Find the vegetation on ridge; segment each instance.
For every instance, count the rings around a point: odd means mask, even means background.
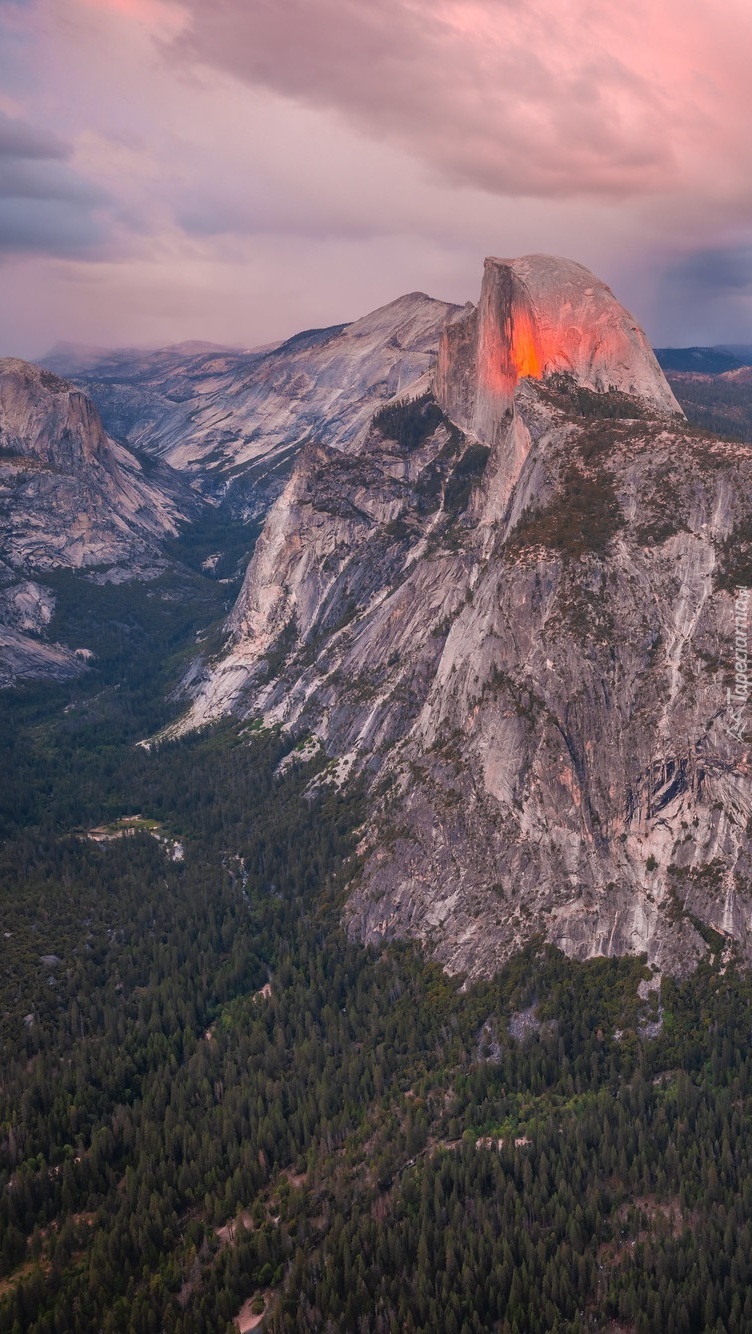
[[[586,472],[578,462],[572,460],[563,471],[554,494],[541,508],[525,510],[506,545],[507,552],[543,545],[567,557],[574,558],[590,553],[604,552],[624,522],[611,476],[603,469]]]
[[[394,440],[401,448],[410,451],[417,449],[429,438],[440,425],[446,425],[451,431],[456,431],[430,392],[416,398],[398,400],[386,404],[374,414],[373,425],[388,439]]]

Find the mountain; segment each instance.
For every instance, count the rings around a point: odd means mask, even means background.
[[[16,361],[0,362],[0,450],[0,558],[10,566],[7,578],[57,568],[111,567],[92,574],[93,578],[150,578],[165,566],[164,539],[174,537],[183,521],[191,521],[190,552],[184,548],[177,555],[214,579],[232,580],[256,533],[249,521],[269,508],[304,441],[319,438],[346,448],[366,429],[375,409],[399,392],[416,391],[435,366],[441,329],[460,309],[414,292],[350,325],[302,332],[283,343],[245,351],[195,341],[155,350],[126,349],[111,351],[72,344],[58,344],[39,369]],[[82,661],[63,645],[52,658],[38,637],[32,639],[2,619],[5,683],[22,675],[56,677],[80,670]],[[61,371],[75,377],[76,386],[61,378]]]
[[[266,495],[277,495],[297,453],[304,444],[324,437],[329,444],[347,446],[365,428],[374,412],[386,399],[405,392],[433,370],[442,326],[459,313],[459,308],[413,292],[351,324],[302,332],[280,344],[245,352],[188,344],[147,352],[128,350],[106,354],[97,352],[88,359],[76,350],[56,349],[45,360],[46,366],[73,376],[98,404],[108,431],[185,473],[207,491],[220,497],[230,492],[239,506],[253,513],[268,506]]]
[[[197,514],[201,504],[175,473],[166,468],[146,467],[135,455],[107,435],[95,406],[84,393],[54,374],[16,359],[0,360],[0,437],[2,489],[0,496],[0,557],[15,568],[86,567],[152,557],[157,543],[167,535],[174,535],[187,514]]]
[[[0,584],[7,586],[0,596],[0,668],[3,684],[22,676],[60,677],[77,672],[82,664],[73,652],[63,646],[45,645],[28,636],[43,634],[52,616],[49,591],[24,576],[62,569],[97,570],[97,577],[116,581],[152,575],[165,563],[160,547],[164,537],[175,536],[182,521],[196,517],[203,504],[174,471],[149,461],[146,465],[106,434],[99,414],[89,398],[78,389],[51,372],[16,359],[0,360]]]
[[[735,684],[735,586],[752,584],[752,456],[745,446],[717,439],[687,423],[639,327],[604,285],[577,264],[544,256],[486,262],[480,301],[444,329],[432,392],[377,412],[368,431],[343,449],[312,442],[302,451],[288,485],[269,515],[231,618],[225,651],[191,679],[192,704],[178,732],[229,714],[280,724],[326,748],[336,783],[359,771],[370,787],[371,813],[361,848],[365,868],[347,908],[351,931],[369,941],[415,936],[450,970],[489,975],[513,952],[540,935],[575,957],[643,951],[663,971],[683,971],[705,955],[708,926],[750,954],[752,848],[747,832],[752,796],[744,722],[726,701]]]
[[[748,366],[752,366],[752,344],[724,344],[719,346],[719,350],[731,354],[743,365]]]
[[[187,340],[165,348],[147,349],[139,347],[113,349],[64,340],[54,345],[42,360],[43,367],[61,374],[73,375],[75,371],[100,367],[109,375],[129,366],[137,370],[145,367],[153,357],[168,363],[178,363],[193,356],[237,353],[241,349],[225,344],[218,344],[204,340]]]

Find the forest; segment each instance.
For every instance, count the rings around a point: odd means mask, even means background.
[[[18,688],[0,697],[0,944],[0,1329],[19,1334],[89,1332],[212,1334],[256,1326],[276,1334],[310,1331],[537,1334],[542,1331],[748,1331],[752,1326],[752,983],[720,938],[709,933],[709,958],[693,977],[652,990],[643,959],[573,961],[537,943],[488,982],[450,978],[409,944],[387,941],[378,952],[347,937],[341,910],[359,866],[358,834],[365,812],[363,792],[327,783],[327,758],[258,723],[231,723],[149,750],[134,744],[166,721],[168,690],[197,635],[212,637],[227,592],[184,566],[177,586],[107,589],[58,577],[59,634],[71,627],[97,654],[92,672],[68,686]]]
[[[668,374],[670,384],[689,421],[699,428],[727,438],[749,442],[752,438],[752,386],[747,374],[742,372],[738,378],[725,379],[718,375]]]

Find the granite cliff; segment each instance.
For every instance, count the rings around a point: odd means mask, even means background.
[[[202,503],[180,477],[167,467],[143,462],[107,435],[96,407],[85,394],[53,373],[16,359],[0,359],[0,685],[21,678],[59,679],[81,670],[82,658],[65,646],[43,642],[53,612],[55,599],[44,585],[27,578],[57,569],[97,571],[95,577],[114,580],[148,577],[162,566],[161,540],[176,533],[181,522],[196,515]]]
[[[581,386],[597,391],[617,390],[639,396],[660,411],[676,412],[680,410],[641,328],[613,296],[609,288],[580,264],[547,255],[533,255],[514,260],[487,258],[479,303],[443,333],[436,379],[436,395],[449,415],[462,427],[490,444],[505,425],[506,414],[512,409],[515,386],[525,377],[540,379],[557,372],[572,374]]]
[[[526,941],[541,935],[576,957],[644,951],[661,970],[686,970],[705,954],[709,927],[752,958],[752,791],[748,744],[727,702],[735,670],[735,587],[752,581],[752,454],[743,444],[719,440],[687,424],[640,329],[603,284],[568,261],[536,256],[487,263],[480,303],[444,330],[432,390],[379,411],[359,439],[308,444],[267,521],[229,623],[226,650],[191,680],[193,700],[181,730],[232,712],[310,734],[330,755],[333,782],[359,770],[371,788],[371,817],[362,843],[365,866],[346,911],[352,930],[369,941],[411,934],[454,972],[489,973]]]

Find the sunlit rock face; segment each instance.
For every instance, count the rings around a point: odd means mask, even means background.
[[[515,387],[522,378],[542,379],[554,372],[570,373],[582,386],[601,392],[614,388],[647,401],[653,408],[671,415],[682,412],[641,329],[604,283],[578,263],[553,256],[531,255],[516,259],[486,258],[479,306],[469,309],[465,318],[447,327],[441,338],[437,376],[437,397],[451,419],[489,445],[494,443],[512,407]]]

